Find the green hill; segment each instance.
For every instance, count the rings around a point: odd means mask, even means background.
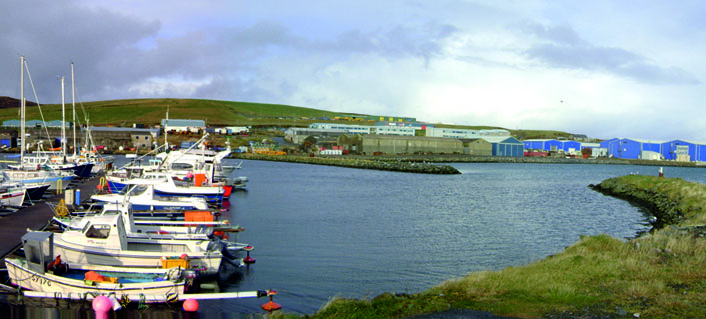
[[[284,124],[285,120],[292,121],[296,125],[298,121],[324,117],[331,118],[338,116],[342,113],[286,105],[210,100],[188,99],[167,99],[137,99],[100,101],[80,103],[76,106],[80,122],[85,124],[84,114],[87,113],[92,125],[128,126],[134,123],[150,125],[158,125],[165,117],[169,109],[169,118],[188,119],[198,119],[205,120],[208,125],[218,126],[229,125],[262,125]],[[61,105],[57,104],[41,105],[41,111],[45,120],[61,120]],[[0,120],[18,119],[18,107],[0,109]],[[40,119],[39,108],[29,106],[26,110],[26,119]],[[67,117],[71,117],[71,104],[66,104]]]
[[[130,126],[134,123],[156,126],[165,118],[168,108],[170,119],[202,119],[210,126],[263,126],[304,127],[315,122],[326,122],[334,120],[321,120],[325,118],[344,117],[354,113],[347,112],[334,112],[304,107],[286,105],[197,99],[184,99],[163,98],[159,99],[136,99],[84,102],[76,105],[79,123],[86,124],[85,114],[88,114],[91,125],[102,126]],[[546,138],[569,137],[570,133],[555,131],[529,130],[511,130],[512,134],[519,138]],[[0,111],[0,121],[19,119],[18,100],[7,98],[8,102]],[[41,105],[41,111],[45,121],[61,120],[61,104]],[[39,108],[27,101],[26,120],[41,119]],[[483,129],[502,128],[494,126],[471,126],[440,124],[434,124],[438,127],[450,127],[468,129]],[[352,124],[372,124],[368,122],[337,120],[337,122]],[[66,103],[67,121],[71,121],[71,103]]]

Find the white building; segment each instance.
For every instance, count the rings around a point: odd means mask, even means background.
[[[409,136],[415,136],[416,129],[414,127],[396,126],[374,126],[373,129],[373,134],[380,135],[388,135]]]
[[[349,134],[371,134],[372,126],[358,125],[352,125],[332,123],[313,123],[309,125],[309,128],[317,129],[334,130],[342,130]]]

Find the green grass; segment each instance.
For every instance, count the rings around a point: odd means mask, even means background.
[[[152,125],[158,125],[165,116],[168,108],[170,118],[181,119],[201,119],[206,121],[208,125],[247,125],[256,124],[271,125],[279,123],[291,123],[303,125],[308,125],[315,118],[338,116],[342,113],[286,105],[191,99],[134,99],[132,100],[118,100],[86,102],[76,106],[80,121],[84,122],[84,110],[89,116],[91,123],[95,125],[118,125],[137,123]],[[42,105],[41,110],[46,121],[61,119],[61,105]],[[18,108],[0,109],[0,120],[18,119]],[[40,119],[38,107],[27,107],[26,112],[26,119]],[[71,105],[67,103],[67,112],[71,111]],[[279,119],[281,116],[289,119]]]
[[[401,318],[453,308],[464,308],[486,311],[501,315],[523,318],[553,317],[558,318],[633,318],[638,313],[640,318],[706,318],[706,237],[706,230],[697,227],[706,214],[706,185],[675,179],[644,176],[625,176],[608,181],[629,191],[660,194],[674,200],[673,204],[688,211],[679,222],[633,240],[618,239],[607,235],[585,236],[563,251],[539,261],[520,267],[509,267],[499,271],[475,272],[461,278],[451,279],[431,289],[415,295],[384,294],[369,300],[336,299],[310,318]],[[284,313],[281,317],[298,317]]]
[[[304,107],[274,104],[196,99],[184,99],[162,98],[160,99],[133,99],[86,102],[77,104],[76,109],[79,115],[79,122],[85,125],[85,114],[87,113],[92,125],[103,126],[131,126],[134,122],[151,126],[159,124],[169,108],[169,117],[173,119],[196,119],[205,120],[208,126],[256,126],[305,127],[314,122],[334,122],[316,118],[332,118],[349,114],[350,112],[334,112]],[[570,133],[555,131],[531,130],[511,130],[511,134],[519,138],[547,138],[568,137]],[[40,107],[46,121],[61,120],[61,104],[41,105]],[[19,119],[19,107],[0,109],[0,121]],[[41,120],[38,106],[26,107],[26,120]],[[495,126],[473,126],[434,124],[438,127],[448,127],[468,129],[489,129],[502,128]],[[337,123],[373,125],[369,122],[351,121],[339,121]],[[66,103],[67,121],[71,116],[71,103]]]

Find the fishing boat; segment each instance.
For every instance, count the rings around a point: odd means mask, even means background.
[[[55,253],[60,254],[68,264],[81,264],[149,268],[161,268],[162,259],[172,256],[186,256],[190,259],[192,267],[200,269],[203,275],[212,275],[216,274],[221,264],[223,256],[216,242],[208,240],[186,240],[147,238],[146,239],[128,238],[124,219],[122,215],[98,215],[87,219],[82,229],[69,229],[54,236],[54,247]]]
[[[18,188],[12,187],[8,188],[3,186],[0,190],[0,205],[4,208],[8,207],[11,208],[16,208],[21,207],[25,197],[26,192],[24,188]]]
[[[140,177],[134,178],[136,169],[131,169],[126,172],[131,172],[124,175],[108,175],[106,178],[109,190],[113,193],[117,193],[121,191],[128,185],[150,184],[154,186],[154,193],[159,196],[166,197],[199,197],[203,198],[209,203],[220,204],[226,195],[226,189],[221,185],[205,186],[201,186],[206,180],[205,175],[197,174],[194,176],[193,181],[189,180],[185,181],[175,177],[167,173],[157,172],[143,172]]]
[[[98,194],[92,195],[90,199],[99,205],[107,203],[123,203],[130,202],[133,211],[149,211],[153,212],[157,211],[186,210],[208,210],[208,204],[204,198],[188,196],[180,197],[176,196],[166,197],[155,195],[154,184],[135,184],[124,188],[117,194]]]
[[[20,181],[13,180],[4,170],[0,170],[0,187],[9,188],[21,188],[25,190],[25,200],[32,202],[38,201],[42,199],[44,194],[49,188],[51,184],[43,183],[27,183]]]
[[[199,293],[201,280],[198,271],[190,268],[189,260],[181,258],[161,260],[163,268],[147,269],[68,263],[54,251],[54,232],[29,232],[22,237],[22,241],[25,254],[25,258],[6,258],[5,261],[12,286],[18,287],[17,291],[21,296],[56,299],[83,300],[92,300],[100,296],[106,296],[112,303],[112,307],[117,310],[120,306],[133,301],[144,303],[164,303],[193,299],[197,300],[210,299],[246,298],[270,296],[270,301],[263,308],[272,304],[272,296],[278,292],[271,290],[263,290],[240,292],[214,293]]]
[[[237,267],[241,266],[238,254],[244,251],[247,256],[242,259],[242,263],[249,264],[255,263],[255,259],[250,256],[250,252],[255,248],[251,245],[225,240],[229,238],[226,234],[239,232],[244,229],[237,226],[232,228],[228,222],[215,225],[209,222],[195,221],[169,222],[144,218],[136,222],[130,203],[105,204],[101,212],[84,214],[80,217],[53,217],[53,219],[62,229],[78,231],[84,230],[93,217],[101,215],[119,214],[123,216],[125,232],[128,242],[142,242],[156,240],[164,241],[185,240],[210,241],[209,249],[220,251],[229,263]],[[201,212],[193,211],[185,214]]]

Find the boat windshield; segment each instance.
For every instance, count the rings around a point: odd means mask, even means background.
[[[142,194],[147,190],[147,186],[145,185],[136,185],[129,191],[129,195],[133,196],[137,196]]]
[[[89,228],[85,231],[85,236],[88,238],[92,238],[107,239],[110,233],[110,225],[95,224],[95,225],[91,224],[86,226]]]
[[[193,170],[194,166],[188,163],[172,163],[171,168],[173,170]]]

